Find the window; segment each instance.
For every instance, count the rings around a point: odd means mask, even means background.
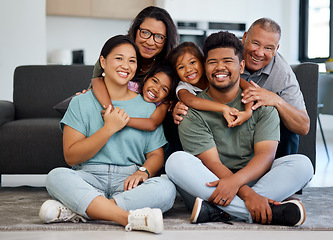
[[[332,24],[330,20],[332,12],[331,9],[333,0],[300,0],[300,27],[299,25],[300,33],[299,56],[299,60],[302,62],[309,61],[318,62],[318,63],[326,61],[330,56],[333,57],[332,50],[332,35],[331,26]]]

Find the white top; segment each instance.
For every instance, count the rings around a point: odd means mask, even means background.
[[[180,100],[178,95],[178,91],[182,89],[188,90],[188,91],[194,95],[197,95],[198,93],[203,91],[203,89],[197,87],[192,85],[192,84],[181,81],[179,81],[179,82],[176,89],[176,95],[179,100]]]

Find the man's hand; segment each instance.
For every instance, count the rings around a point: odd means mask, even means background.
[[[256,103],[252,106],[252,110],[255,110],[261,106],[275,106],[275,105],[278,101],[280,97],[276,94],[261,87],[252,81],[250,82],[252,86],[251,86],[244,90],[242,94],[243,97],[242,102],[245,104],[250,102],[254,102]]]
[[[247,208],[250,213],[253,220],[255,222],[263,224],[270,224],[272,220],[272,212],[271,208],[269,204],[279,205],[281,203],[272,200],[268,198],[262,196],[258,194],[253,191],[251,195],[247,198],[243,199]]]
[[[175,124],[179,125],[180,123],[183,119],[184,118],[180,115],[186,116],[184,115],[187,115],[188,108],[183,102],[179,101],[175,106],[172,114],[174,121]]]
[[[220,179],[216,181],[207,183],[206,185],[210,187],[216,187],[215,191],[212,194],[208,200],[208,201],[212,202],[217,205],[224,206],[228,206],[233,199],[236,195],[239,189],[239,187],[236,182],[237,181],[234,181],[232,176],[228,177],[226,177],[222,179]]]

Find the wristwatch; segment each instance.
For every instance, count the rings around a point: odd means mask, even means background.
[[[145,167],[141,167],[140,166],[139,171],[144,172],[146,172],[148,176],[148,179],[150,175],[148,171]]]

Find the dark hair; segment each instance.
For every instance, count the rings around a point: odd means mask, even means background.
[[[201,63],[203,64],[204,62],[204,56],[202,51],[198,45],[197,45],[193,42],[184,42],[180,44],[175,48],[171,50],[168,56],[168,59],[172,66],[175,72],[177,72],[176,65],[178,58],[188,52],[198,58]]]
[[[175,75],[175,73],[173,70],[173,69],[167,61],[163,61],[159,63],[158,63],[151,68],[147,73],[144,79],[140,84],[139,82],[139,92],[142,93],[142,90],[144,85],[147,80],[148,79],[152,77],[158,73],[162,72],[168,76],[171,80],[171,86],[169,91],[169,95],[164,99],[167,101],[172,101],[176,99],[176,88],[178,84],[178,79]]]
[[[131,40],[128,36],[122,35],[117,35],[113,37],[112,37],[106,41],[101,51],[100,56],[103,56],[105,59],[109,53],[116,47],[123,44],[129,44],[133,46],[135,50],[137,58],[137,69],[134,78],[138,75],[141,64],[141,56],[138,48],[132,39]]]
[[[240,62],[243,58],[243,45],[241,41],[234,34],[227,31],[219,31],[219,32],[211,34],[212,35],[208,36],[204,43],[203,47],[204,57],[205,62],[209,51],[218,48],[233,48],[235,51],[235,55],[237,55]]]
[[[157,7],[153,6],[149,6],[142,10],[136,17],[132,22],[132,23],[128,31],[128,36],[135,41],[137,32],[140,27],[140,25],[144,22],[146,18],[152,18],[163,22],[166,28],[166,33],[167,37],[162,50],[156,57],[158,61],[161,59],[165,59],[170,50],[174,48],[178,43],[179,39],[178,38],[177,28],[171,17],[168,12],[164,9]]]
[[[252,33],[251,32],[253,28],[253,27],[258,26],[266,31],[271,32],[278,33],[280,38],[281,36],[281,29],[279,25],[274,20],[267,18],[261,18],[259,19],[258,19],[254,22],[252,24],[248,30],[248,33]]]

